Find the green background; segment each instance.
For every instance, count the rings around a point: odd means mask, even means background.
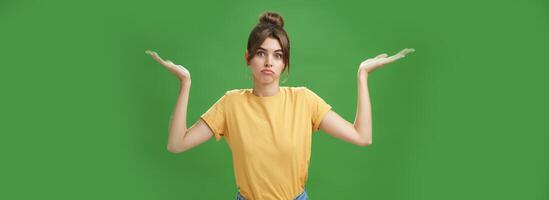
[[[213,139],[183,154],[171,154],[166,149],[168,123],[179,91],[178,79],[144,53],[146,49],[155,50],[162,56],[188,68],[193,76],[189,105],[188,123],[194,123],[226,90],[251,87],[251,81],[245,70],[244,53],[248,34],[262,12],[268,10],[280,12],[284,16],[292,47],[292,71],[284,86],[307,86],[331,105],[337,113],[352,122],[356,111],[356,74],[359,62],[382,53],[393,54],[406,47],[416,48],[416,52],[371,74],[369,84],[373,113],[374,144],[368,147],[354,146],[323,133],[314,136],[307,189],[311,199],[418,199],[549,199],[548,90],[549,2],[545,0],[513,1],[442,1],[434,0],[404,1],[153,1],[27,1],[1,0],[0,5],[0,105],[1,199],[235,199],[236,191],[230,151],[224,140],[216,143]]]

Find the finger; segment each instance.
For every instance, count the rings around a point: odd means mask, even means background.
[[[415,50],[410,49],[407,49],[403,50],[401,54],[404,56],[409,53],[413,52]]]
[[[166,63],[165,62],[157,53],[153,53],[152,57],[158,62],[162,64]]]
[[[384,53],[382,54],[381,54],[375,57],[376,58],[386,58],[388,55]]]
[[[154,57],[158,56],[158,54],[157,53],[153,51],[147,50],[146,53]]]
[[[407,54],[415,51],[415,49],[411,48],[406,48],[402,50],[401,50],[398,54],[405,56]]]
[[[166,62],[166,66],[172,68],[176,68],[180,66],[181,65],[178,65],[174,63],[170,60],[168,60],[164,61]]]
[[[390,57],[395,57],[399,58],[407,56],[405,55],[407,54],[415,51],[415,49],[411,48],[406,48],[402,50],[393,56]]]
[[[406,56],[407,54],[415,51],[415,49],[411,48],[407,48],[400,51],[400,52],[388,58],[392,60],[391,62],[393,62]]]
[[[151,55],[152,55],[153,51],[149,50],[146,50],[145,53]]]
[[[385,59],[387,59],[387,63],[390,63],[395,61],[403,57],[405,57],[399,54],[397,54],[392,56],[391,56],[387,58]]]

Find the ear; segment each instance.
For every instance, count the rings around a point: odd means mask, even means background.
[[[247,49],[245,52],[244,58],[247,65],[249,65],[248,60],[249,55]]]

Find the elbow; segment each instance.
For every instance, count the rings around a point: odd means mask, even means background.
[[[371,139],[369,140],[363,140],[361,141],[356,145],[361,146],[368,146],[372,145],[372,141]]]
[[[188,150],[189,148],[187,144],[184,141],[180,140],[181,141],[173,140],[168,140],[166,148],[170,153],[177,154],[182,153]],[[170,135],[172,134],[171,132]]]
[[[176,154],[180,153],[180,149],[179,151],[178,149],[173,147],[169,145],[167,145],[167,148],[168,152],[175,154]]]
[[[167,149],[170,153],[177,154],[185,152],[186,150],[187,149],[171,145],[167,145]]]

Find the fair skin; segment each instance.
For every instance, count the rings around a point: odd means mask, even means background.
[[[372,144],[372,125],[370,99],[367,84],[368,75],[378,68],[404,57],[409,53],[414,51],[414,49],[404,49],[391,57],[386,54],[381,54],[373,58],[363,61],[359,66],[357,74],[358,81],[358,100],[355,120],[352,124],[331,109],[321,121],[319,129],[334,137],[359,146],[367,146]],[[159,63],[166,68],[172,73],[177,76],[180,81],[180,92],[169,127],[169,134],[167,148],[171,153],[179,153],[184,152],[205,142],[213,136],[213,132],[201,118],[191,127],[187,129],[187,107],[191,81],[191,77],[189,72],[185,67],[175,64],[168,60],[164,60],[155,52],[147,50],[146,53],[153,57]],[[245,58],[247,65],[253,76],[253,94],[262,97],[275,95],[279,89],[279,78],[286,66],[283,61],[281,47],[278,41],[272,38],[268,38],[259,46],[261,47],[255,55],[249,55],[247,51],[245,53]],[[249,56],[254,56],[247,62]]]
[[[360,65],[357,74],[358,82],[358,97],[356,114],[354,123],[352,124],[332,110],[327,113],[321,122],[319,129],[334,137],[359,146],[367,146],[372,144],[372,123],[370,99],[367,82],[368,75],[372,73],[376,69],[406,56],[406,54],[416,51],[413,49],[404,49],[395,55],[388,57],[388,54],[381,54],[373,58],[363,61]]]
[[[285,64],[282,56],[283,54],[282,49],[277,39],[270,38],[266,38],[264,42],[260,46],[256,54],[248,62],[248,58],[251,56],[246,50],[245,55],[245,59],[248,67],[252,73],[253,77],[253,93],[257,96],[271,96],[276,94],[279,90],[279,79],[281,74],[285,68]],[[274,73],[273,74],[262,72],[262,70],[272,70]]]

